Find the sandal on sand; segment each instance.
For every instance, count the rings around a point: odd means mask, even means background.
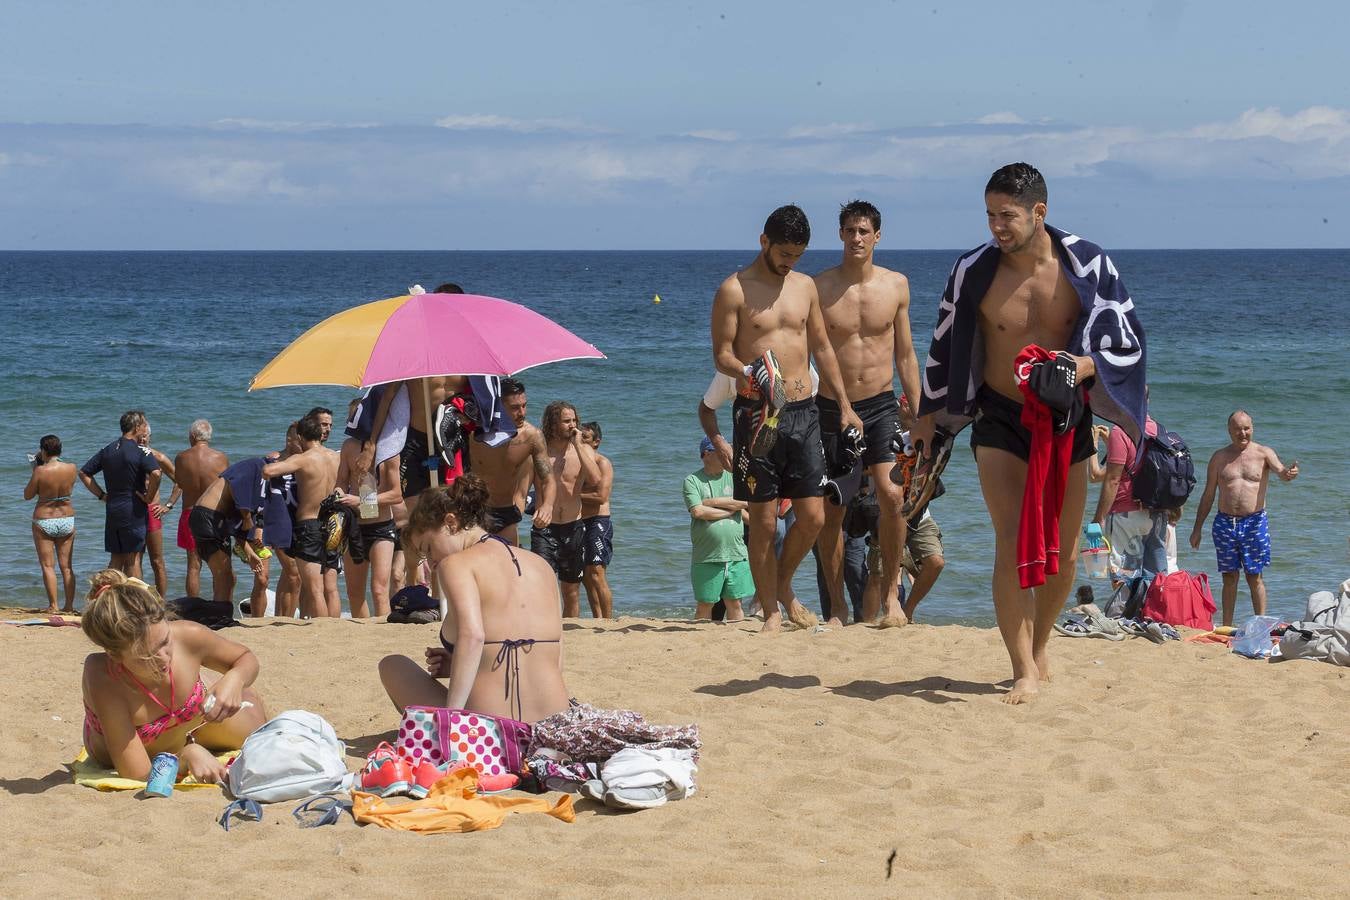
[[[1075,638],[1084,638],[1090,635],[1090,629],[1086,621],[1078,618],[1068,618],[1062,623],[1058,622],[1054,623],[1053,628],[1062,635]]]

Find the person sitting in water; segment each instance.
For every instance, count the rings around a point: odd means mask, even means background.
[[[81,683],[85,713],[83,740],[90,757],[100,765],[113,767],[126,779],[147,780],[153,756],[164,751],[178,755],[180,769],[200,780],[215,782],[225,779],[226,768],[213,753],[242,747],[243,740],[268,719],[261,697],[250,688],[260,668],[252,651],[193,621],[173,621],[162,600],[144,582],[109,568],[94,576],[81,623],[84,633],[105,651],[86,656]],[[202,679],[202,667],[223,673],[208,686]]]
[[[424,666],[401,654],[383,658],[379,664],[380,677],[387,694],[399,710],[416,705],[462,709],[532,723],[568,708],[569,700],[562,673],[560,598],[555,573],[544,559],[486,531],[489,494],[484,481],[468,473],[450,485],[425,489],[403,532],[406,551],[426,558],[449,606],[440,631],[441,646],[426,649]],[[449,677],[448,688],[437,680]]]

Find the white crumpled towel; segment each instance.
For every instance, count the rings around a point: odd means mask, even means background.
[[[697,769],[693,750],[677,748],[648,749],[640,748],[626,748],[619,751],[603,764],[600,777],[607,789],[619,789],[667,786],[668,798],[672,800],[682,799],[693,795],[697,789],[694,779]]]

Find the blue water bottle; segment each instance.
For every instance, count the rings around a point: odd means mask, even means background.
[[[153,758],[149,777],[145,791],[147,796],[160,797],[167,797],[171,795],[177,778],[178,770],[178,758],[175,754],[164,752],[158,754]]]

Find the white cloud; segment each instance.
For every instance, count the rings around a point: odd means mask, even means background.
[[[233,159],[213,157],[189,157],[175,160],[160,160],[152,166],[153,177],[191,196],[207,201],[233,203],[251,199],[276,198],[292,200],[305,199],[307,192],[286,180],[283,163],[246,159]]]
[[[705,129],[681,133],[679,137],[684,137],[723,143],[734,142],[741,139],[741,135],[737,131],[713,129]]]
[[[302,133],[347,128],[379,128],[379,123],[370,122],[358,123],[349,123],[272,120],[245,118],[225,118],[208,123],[206,127],[218,131],[253,131],[287,133]]]
[[[800,125],[789,129],[785,136],[790,139],[826,139],[842,137],[874,131],[876,126],[870,124],[856,123],[829,123],[820,125]]]
[[[1006,111],[992,113],[978,118],[974,120],[974,124],[981,125],[1023,125],[1028,124],[1026,120],[1014,112]]]
[[[599,130],[577,120],[554,118],[524,119],[492,114],[447,115],[435,121],[437,127],[454,130],[475,131],[502,131],[528,134],[552,131],[591,132]]]

